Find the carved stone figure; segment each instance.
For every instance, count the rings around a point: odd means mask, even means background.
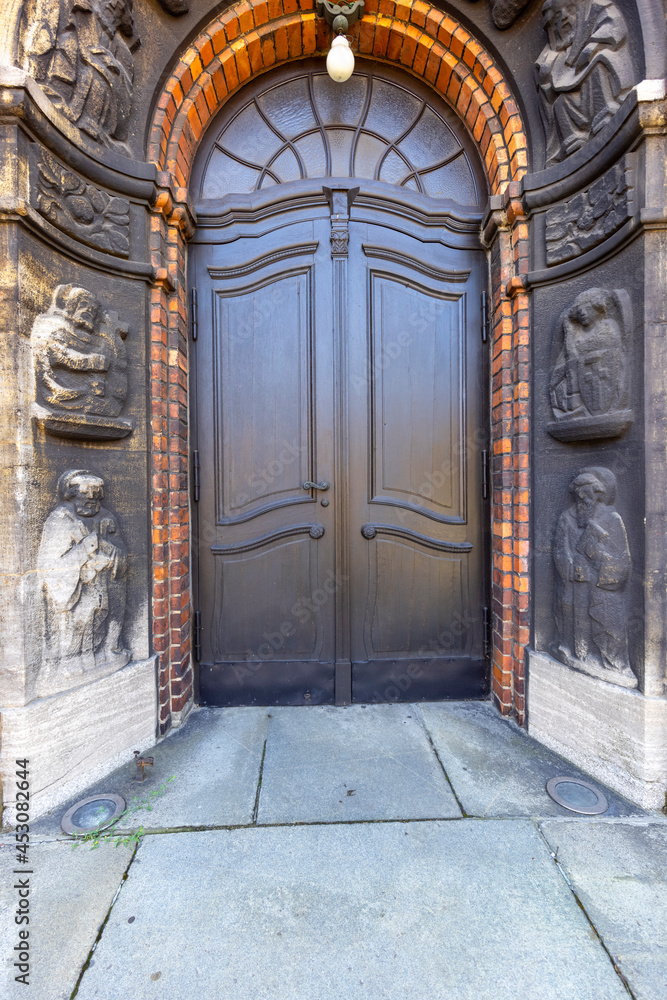
[[[48,96],[79,129],[95,142],[118,147],[124,152],[129,152],[125,142],[132,103],[134,69],[132,51],[139,43],[133,36],[132,0],[65,0],[61,4],[50,0],[33,0],[26,7],[23,26],[22,41],[25,68],[42,86]]]
[[[125,340],[129,328],[120,322],[116,313],[105,311],[95,296],[85,288],[73,285],[60,285],[55,289],[50,308],[34,320],[31,336],[36,388],[35,416],[47,432],[68,437],[96,439],[112,439],[126,436],[134,428],[131,419],[118,417],[126,398],[128,386]]]
[[[190,7],[189,0],[159,0],[160,4],[163,8],[166,11],[174,16],[179,16],[189,12]]]
[[[493,22],[498,29],[503,30],[509,29],[516,20],[530,4],[533,0],[489,0]]]
[[[628,355],[632,326],[632,314],[629,296],[624,290],[593,288],[580,294],[558,319],[558,330],[562,340],[562,348],[550,379],[550,396],[555,420],[548,424],[548,431],[555,438],[566,441],[615,437],[623,433],[634,421],[634,412],[627,408],[629,371]]]
[[[33,181],[31,187],[31,202],[37,211],[65,233],[97,249],[123,257],[129,257],[129,216],[130,204],[128,200],[113,196],[85,181],[76,174],[62,166],[47,150],[40,149],[33,152]]]
[[[625,687],[636,687],[638,681],[629,664],[627,629],[626,585],[631,571],[631,560],[624,522],[613,506],[617,484],[613,473],[606,468],[592,467],[581,470],[569,486],[575,501],[559,518],[554,541],[553,555],[558,577],[556,597],[556,617],[558,637],[553,650],[558,659],[583,672]]]
[[[610,0],[546,0],[543,9],[543,24],[549,40],[536,62],[541,114],[546,134],[546,165],[558,162],[576,151],[612,117],[634,83],[634,72],[627,40],[627,27],[619,8]]]
[[[552,265],[569,260],[599,245],[619,229],[632,217],[633,211],[632,169],[628,169],[624,158],[620,163],[615,165],[586,190],[577,194],[567,202],[558,205],[546,211],[546,265]]]
[[[37,567],[43,612],[43,659],[36,686],[36,696],[43,697],[109,674],[128,663],[131,653],[123,647],[122,636],[126,598],[126,551],[115,516],[101,505],[104,495],[104,480],[86,470],[69,470],[60,477],[58,484],[58,503],[45,522],[38,554]]]

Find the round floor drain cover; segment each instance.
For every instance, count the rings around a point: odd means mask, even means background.
[[[107,828],[119,817],[126,807],[126,802],[120,795],[109,793],[103,793],[83,799],[78,802],[67,811],[61,822],[61,828],[67,834],[77,836],[88,833],[93,830],[102,830]]]
[[[560,805],[571,811],[586,815],[597,815],[603,813],[610,807],[606,798],[594,785],[577,778],[562,776],[550,779],[547,783],[546,790],[550,797]]]

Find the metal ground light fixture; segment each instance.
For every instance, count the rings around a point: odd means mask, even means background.
[[[348,4],[339,4],[333,3],[329,0],[318,0],[317,7],[318,15],[324,17],[328,24],[333,28],[335,35],[326,62],[327,71],[332,80],[339,83],[347,81],[353,73],[355,62],[346,34],[350,26],[361,18],[365,5],[364,0],[356,0]]]

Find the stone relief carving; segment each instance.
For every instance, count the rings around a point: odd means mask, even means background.
[[[573,258],[597,246],[619,229],[632,216],[633,208],[632,190],[629,183],[627,166],[624,158],[585,191],[578,194],[569,201],[546,211],[546,257],[548,265],[556,264]]]
[[[34,153],[34,179],[31,188],[31,202],[37,211],[65,233],[97,249],[122,257],[129,257],[129,216],[130,204],[128,200],[110,195],[85,181],[76,174],[62,166],[50,153],[42,149]]]
[[[557,572],[556,619],[558,636],[552,650],[557,658],[573,668],[618,685],[633,688],[637,686],[637,679],[629,664],[627,629],[626,587],[631,571],[631,560],[625,526],[614,506],[616,483],[614,474],[607,468],[592,467],[581,470],[569,486],[575,501],[559,518],[554,541],[553,556]]]
[[[555,420],[546,426],[551,436],[564,441],[609,438],[621,435],[634,421],[634,411],[628,408],[630,365],[628,356],[633,325],[630,298],[625,290],[593,288],[580,294],[559,318],[557,328],[562,339],[562,348],[550,379],[550,397]]]
[[[189,12],[190,6],[189,0],[159,0],[160,6],[167,12],[175,16],[179,16]]]
[[[532,0],[489,0],[493,22],[498,29],[503,30],[510,28],[520,15],[532,2]]]
[[[134,32],[131,0],[29,0],[24,10],[21,42],[25,68],[64,115],[93,141],[130,153],[125,143],[133,96],[134,66],[132,52],[139,44]]]
[[[32,351],[35,379],[35,395],[34,414],[39,424],[49,433],[66,437],[84,439],[117,439],[127,436],[135,426],[131,419],[118,416],[124,404],[128,388],[126,339],[129,327],[120,322],[117,313],[104,310],[95,296],[85,288],[73,285],[59,285],[54,291],[50,308],[35,319],[31,334]]]
[[[47,518],[43,528],[37,562],[37,569],[43,612],[43,657],[36,685],[36,697],[44,697],[107,675],[126,665],[132,655],[123,647],[122,634],[125,613],[127,554],[115,516],[102,506],[105,485],[102,478],[84,470],[69,470],[60,477],[58,484],[58,502]]]
[[[536,62],[540,109],[546,135],[546,165],[559,162],[577,150],[593,135],[599,131],[617,110],[634,83],[634,72],[627,40],[628,32],[622,13],[612,0],[546,0],[543,9],[543,25],[549,39]]]

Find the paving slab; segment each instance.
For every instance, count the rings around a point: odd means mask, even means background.
[[[548,1000],[627,1000],[627,993],[531,821],[460,821],[321,825],[302,827],[263,827],[146,837],[110,916],[91,965],[84,975],[76,1000],[192,1000],[309,1000]]]
[[[664,1000],[667,995],[667,823],[589,821],[583,822],[544,821],[540,826],[583,905],[620,969],[627,978],[636,1000]]]
[[[145,753],[154,757],[154,766],[145,770],[145,781],[136,781],[137,770],[133,760],[95,784],[78,798],[106,791],[122,795],[129,805],[150,801],[150,811],[142,809],[127,818],[132,828],[141,825],[146,829],[249,824],[252,820],[268,720],[266,708],[206,708],[195,710],[184,727],[171,734]],[[60,820],[73,800],[55,813],[36,823],[31,832],[34,837],[60,836]],[[151,793],[167,784],[164,793],[151,800]]]
[[[460,817],[460,811],[445,775],[429,743],[418,715],[410,705],[371,705],[342,707],[322,706],[272,709],[259,803],[258,823],[325,822]]]
[[[590,777],[571,764],[530,737],[514,723],[501,717],[493,705],[487,702],[452,702],[414,706],[415,712],[421,715],[458,798],[467,815],[483,817],[514,816],[572,816],[571,812],[554,802],[546,793],[545,786],[548,779],[564,774],[590,781]],[[594,782],[605,794],[610,804],[607,816],[647,815],[643,811],[598,782]]]
[[[81,970],[93,945],[131,858],[133,848],[107,846],[92,851],[85,845],[73,851],[70,843],[32,844],[29,853],[31,875],[14,875],[16,853],[10,846],[0,847],[0,940],[2,947],[0,958],[0,997],[6,1000],[69,1000]],[[30,879],[29,950],[31,956],[28,988],[14,979],[20,973],[14,966],[13,948],[19,943],[18,931],[26,927],[14,924],[18,900],[17,879]],[[10,843],[10,834],[0,835],[3,846]]]

